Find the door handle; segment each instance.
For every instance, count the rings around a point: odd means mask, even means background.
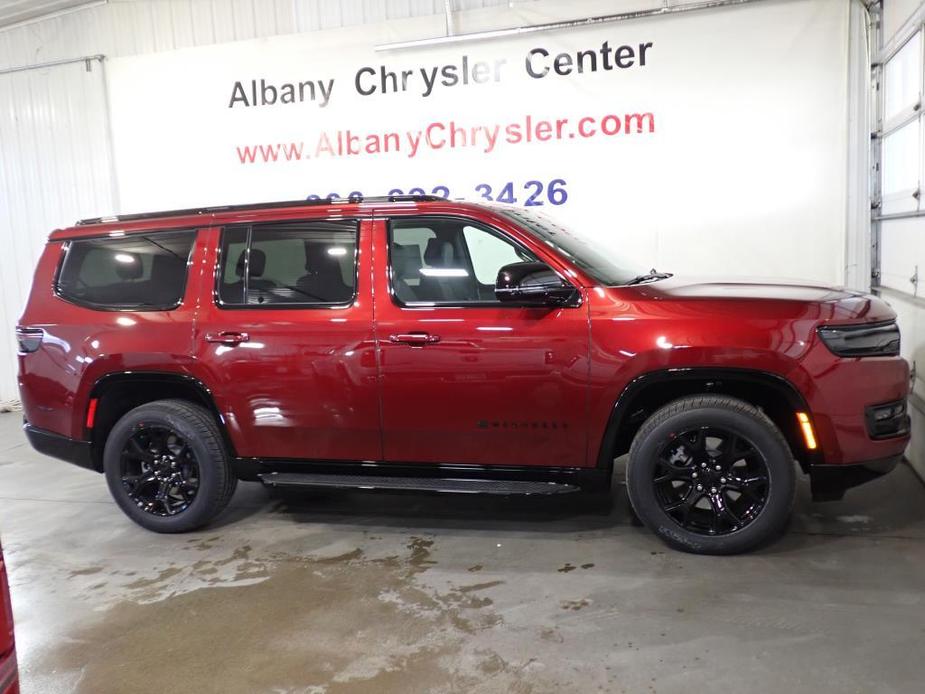
[[[440,341],[440,336],[432,335],[425,333],[402,333],[390,335],[389,342],[397,344],[406,344],[414,346],[422,346],[436,343]]]
[[[226,332],[212,333],[205,335],[205,340],[210,343],[214,343],[226,345],[237,345],[244,342],[248,342],[250,340],[248,333],[224,331]]]

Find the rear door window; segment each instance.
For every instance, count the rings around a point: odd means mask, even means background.
[[[344,305],[353,301],[355,295],[357,266],[356,250],[358,225],[356,221],[328,221],[268,224],[225,229],[222,239],[222,259],[218,291],[220,301],[223,306],[254,306],[271,305],[275,307]]]
[[[102,310],[132,309],[137,310],[169,310],[177,307],[182,299],[186,285],[189,259],[196,236],[195,231],[137,234],[116,238],[90,239],[70,241],[57,279],[56,290],[59,296],[71,302]]]

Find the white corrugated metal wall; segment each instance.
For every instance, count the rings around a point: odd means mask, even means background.
[[[142,53],[417,17],[435,17],[434,26],[441,26],[445,3],[439,0],[114,0],[86,4],[69,11],[0,29],[0,403],[17,398],[15,348],[12,331],[26,298],[36,260],[49,231],[83,217],[118,212],[118,197],[110,159],[104,68],[100,61],[84,62],[6,73],[11,68],[101,54],[111,58]],[[514,5],[506,0],[453,0],[453,9],[459,12]]]
[[[913,439],[907,454],[914,467],[925,477],[925,328],[925,200],[925,117],[922,113],[925,96],[925,3],[920,0],[885,0],[882,4],[880,35],[883,55],[876,56],[884,65],[875,68],[875,76],[881,83],[878,95],[875,146],[879,146],[881,160],[875,187],[881,202],[874,214],[879,245],[879,291],[897,312],[902,333],[904,355],[915,367],[910,411],[913,421]]]
[[[444,2],[440,0],[111,0],[103,3],[88,3],[84,8],[5,29],[0,28],[0,68],[99,53],[115,57],[293,33],[298,33],[399,19],[444,14]],[[467,11],[479,8],[525,4],[525,0],[452,0],[454,10]]]
[[[0,341],[0,401],[15,398],[15,343],[12,337],[12,329],[26,300],[35,264],[49,230],[75,218],[79,212],[114,209],[113,184],[103,70],[98,61],[0,75],[0,318],[4,335]]]

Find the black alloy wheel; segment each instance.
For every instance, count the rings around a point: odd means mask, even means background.
[[[146,513],[162,517],[175,515],[186,510],[194,500],[199,489],[200,481],[199,466],[192,449],[183,437],[168,427],[139,424],[122,449],[121,462],[121,480],[127,494],[138,507]]]
[[[626,485],[629,499],[640,521],[674,549],[701,554],[735,554],[755,549],[780,535],[786,526],[794,502],[796,477],[793,451],[781,431],[764,412],[748,402],[730,396],[710,394],[683,397],[658,409],[641,426],[631,445],[626,471]]]
[[[692,532],[713,535],[722,535],[738,531],[753,522],[764,508],[769,493],[769,471],[762,454],[747,438],[727,429],[707,425],[670,436],[657,457],[653,478],[657,498],[661,508],[683,528]]]
[[[167,533],[187,532],[208,524],[227,506],[237,486],[237,478],[230,464],[230,459],[217,418],[199,404],[177,399],[155,401],[141,405],[124,414],[107,435],[103,453],[103,468],[111,494],[123,512],[139,525],[154,532]]]

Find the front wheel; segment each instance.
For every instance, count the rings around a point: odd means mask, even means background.
[[[769,541],[781,533],[790,515],[795,493],[795,473],[792,453],[781,432],[765,414],[746,402],[727,396],[694,396],[680,399],[658,410],[641,427],[631,446],[627,471],[627,489],[632,506],[643,523],[675,549],[702,554],[733,554],[748,551]]]
[[[183,400],[161,400],[137,407],[122,417],[113,428],[106,441],[103,459],[105,476],[113,498],[125,513],[139,525],[155,532],[170,533],[186,532],[205,525],[224,509],[236,489],[237,479],[230,469],[218,426],[208,411],[197,405]]]

